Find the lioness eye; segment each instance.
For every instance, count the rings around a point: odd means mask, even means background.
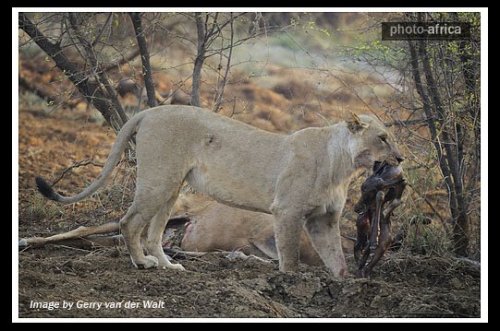
[[[382,142],[386,143],[387,141],[387,136],[383,135],[384,136],[379,136],[379,138]]]

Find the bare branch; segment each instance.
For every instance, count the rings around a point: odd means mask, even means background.
[[[103,26],[99,33],[97,35],[93,42],[92,41],[91,45],[93,48],[100,39],[102,35],[105,30],[107,25],[109,24],[112,17],[113,13],[109,13],[108,17],[107,17],[106,21]]]
[[[124,65],[133,60],[139,55],[140,55],[140,51],[141,50],[137,49],[124,56],[118,61],[114,63],[102,68],[102,71],[107,72],[111,71]]]
[[[402,121],[400,120],[396,120],[392,122],[387,122],[383,124],[387,127],[396,126],[405,126],[420,125],[427,122],[436,120],[436,118],[434,117],[432,118],[421,119],[409,120]]]
[[[63,179],[65,175],[73,170],[73,169],[84,166],[91,165],[101,167],[105,166],[103,164],[97,163],[89,159],[85,160],[83,160],[75,163],[69,167],[63,170],[61,174],[52,182],[51,186],[53,186],[58,183],[61,179]]]
[[[118,99],[117,95],[107,75],[100,67],[100,65],[93,47],[90,42],[86,39],[84,37],[80,30],[77,18],[76,13],[69,13],[69,19],[72,29],[76,32],[76,36],[79,41],[82,45],[86,53],[92,67],[92,71],[96,77],[96,79],[104,88],[112,102],[114,107],[115,112],[118,114],[119,123],[120,127],[129,120],[122,107]]]
[[[93,104],[116,131],[121,127],[116,123],[117,118],[111,111],[114,107],[109,100],[99,89],[99,85],[89,79],[78,69],[77,65],[69,60],[58,45],[51,43],[47,38],[28,17],[23,13],[19,13],[19,27],[27,33],[43,51],[53,59],[56,64],[65,74],[72,83],[76,86],[89,102]]]

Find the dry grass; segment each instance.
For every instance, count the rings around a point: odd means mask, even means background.
[[[24,213],[27,222],[34,223],[39,222],[43,220],[51,220],[59,217],[64,214],[63,210],[58,206],[45,198],[37,192],[33,192],[28,199],[27,207]]]

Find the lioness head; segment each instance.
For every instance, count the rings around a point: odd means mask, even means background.
[[[404,159],[395,142],[393,135],[387,129],[384,124],[374,117],[367,115],[362,115],[358,116],[353,114],[351,120],[347,121],[347,125],[352,136],[350,147],[353,158],[354,164],[356,168],[363,167],[371,169],[376,161],[381,162],[386,162],[390,165],[395,166],[404,160]]]

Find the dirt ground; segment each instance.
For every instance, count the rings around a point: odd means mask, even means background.
[[[19,317],[151,317],[168,318],[181,317],[192,318],[201,317],[252,318],[285,317],[326,317],[331,318],[354,317],[479,317],[480,311],[479,292],[479,271],[468,264],[444,259],[402,256],[392,256],[380,265],[371,279],[349,278],[343,281],[333,281],[324,268],[301,265],[301,271],[294,273],[278,272],[276,263],[267,264],[256,260],[230,260],[222,255],[214,253],[198,258],[180,261],[188,271],[183,272],[168,270],[137,270],[133,268],[127,254],[121,249],[109,248],[88,252],[55,246],[30,250],[20,253],[19,272]],[[59,309],[30,308],[34,301],[45,302],[59,302]],[[145,301],[160,302],[158,308],[144,308]],[[78,305],[99,302],[104,306],[87,308]],[[70,310],[62,308],[63,301],[74,303]],[[121,308],[103,305],[121,302]],[[129,306],[136,303],[135,309]]]
[[[351,277],[342,281],[332,280],[324,268],[302,265],[298,273],[280,273],[276,263],[265,263],[255,260],[231,260],[218,253],[179,261],[186,267],[186,272],[167,270],[137,270],[133,268],[125,250],[121,248],[104,248],[88,251],[63,246],[49,246],[44,248],[28,249],[19,252],[19,317],[28,317],[222,317],[480,317],[480,271],[474,265],[449,258],[416,256],[401,252],[389,255],[375,269],[372,279],[358,279]],[[88,158],[103,162],[114,136],[104,128],[75,113],[44,114],[40,112],[20,111],[20,208],[19,231],[20,237],[49,234],[71,229],[82,224],[91,225],[114,219],[118,220],[125,208],[117,208],[111,189],[89,202],[64,207],[39,199],[33,185],[35,175],[54,176],[61,171],[61,164],[69,166],[77,160]],[[67,191],[75,191],[99,172],[100,167],[89,166],[75,169],[79,174],[65,176],[57,186]],[[52,309],[35,305],[49,302],[58,303],[59,307]],[[345,252],[352,272],[354,263],[351,252]],[[83,307],[93,303],[102,303],[101,307]],[[145,308],[147,302],[157,304],[155,308]],[[73,302],[71,310],[61,305]]]

